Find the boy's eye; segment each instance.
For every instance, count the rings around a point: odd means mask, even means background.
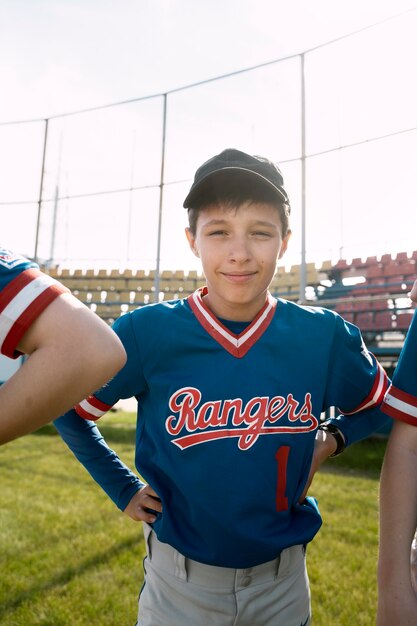
[[[218,236],[225,235],[228,233],[224,230],[217,230],[209,232],[209,236]]]
[[[263,231],[255,231],[253,234],[256,236],[260,237],[267,238],[271,237],[271,233]]]

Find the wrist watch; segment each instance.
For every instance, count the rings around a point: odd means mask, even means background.
[[[331,434],[335,438],[337,445],[335,452],[330,455],[330,457],[335,457],[341,454],[344,450],[346,446],[345,438],[341,431],[334,424],[325,422],[319,425],[318,429]]]

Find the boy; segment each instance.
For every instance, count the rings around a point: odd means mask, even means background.
[[[416,487],[417,465],[417,313],[415,313],[408,332],[391,384],[381,409],[396,420],[388,441],[381,475],[380,490],[380,547],[378,573],[379,592],[378,603],[378,626],[390,626],[394,624],[405,626],[417,624],[417,551],[415,530],[417,525],[417,491]],[[417,302],[417,280],[411,292],[412,301]],[[410,548],[411,544],[411,572],[410,576]]]
[[[259,626],[278,623],[293,626],[310,624],[310,597],[304,550],[322,524],[315,500],[304,497],[315,470],[323,460],[384,423],[379,408],[388,382],[382,369],[365,348],[357,328],[347,324],[336,314],[274,299],[267,290],[288,243],[290,206],[280,170],[271,161],[229,148],[200,166],[183,207],[188,208],[189,226],[185,232],[192,252],[201,259],[207,285],[186,299],[146,306],[120,318],[114,327],[128,351],[128,364],[110,384],[55,423],[60,433],[103,489],[132,519],[144,521],[148,555],[145,561],[145,583],[141,593],[138,624],[142,626],[190,625]],[[106,446],[92,420],[100,417],[120,398],[135,395],[138,401],[136,466],[147,483],[146,487]],[[347,414],[320,427],[320,415],[327,407],[341,405]]]
[[[126,356],[122,344],[115,334],[107,325],[69,293],[68,289],[39,270],[36,264],[0,246],[0,353],[11,358],[16,358],[23,353],[30,356],[23,365],[0,389],[0,443],[4,443],[14,438],[34,430],[55,418],[113,376],[125,364]]]

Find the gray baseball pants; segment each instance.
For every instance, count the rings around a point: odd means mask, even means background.
[[[311,622],[310,591],[305,558],[304,546],[293,546],[281,552],[280,556],[272,561],[250,568],[238,569],[210,566],[186,558],[169,545],[159,541],[150,526],[143,524],[147,549],[147,556],[144,561],[145,579],[139,600],[139,613],[137,626],[309,626]]]

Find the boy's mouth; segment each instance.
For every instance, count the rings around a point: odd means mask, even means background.
[[[245,271],[247,272],[223,272],[223,276],[227,278],[229,280],[233,282],[238,282],[236,283],[243,282],[249,280],[256,275],[255,271],[251,272]]]

